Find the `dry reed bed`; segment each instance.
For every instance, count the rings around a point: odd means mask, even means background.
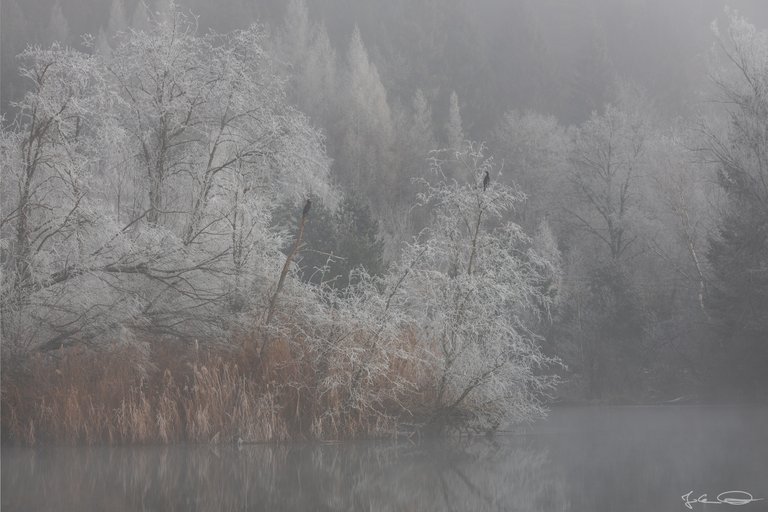
[[[254,442],[312,438],[335,439],[362,436],[383,436],[397,433],[397,419],[405,414],[408,397],[383,404],[378,409],[350,410],[348,398],[337,392],[320,395],[316,392],[317,370],[297,346],[283,339],[274,341],[262,360],[253,349],[200,350],[169,344],[132,344],[97,350],[81,347],[59,349],[52,354],[37,354],[11,364],[3,360],[2,385],[2,436],[4,441],[27,445],[43,443],[98,444],[205,442]],[[391,369],[392,373],[416,372],[411,364],[395,360]],[[388,382],[369,382],[368,386],[386,386]],[[245,340],[240,346],[254,347],[253,340]],[[415,343],[405,335],[404,344]]]

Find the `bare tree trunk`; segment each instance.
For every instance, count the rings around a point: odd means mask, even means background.
[[[305,207],[300,219],[296,238],[293,246],[287,257],[281,272],[279,280],[275,291],[271,298],[264,326],[268,326],[273,318],[278,296],[282,289],[288,272],[293,259],[299,248],[302,240],[305,223],[308,216],[308,206]],[[260,357],[263,355],[269,343],[269,337],[267,337],[262,345],[260,352]]]
[[[472,273],[474,261],[476,256],[477,246],[477,242],[480,230],[481,222],[484,210],[481,206],[478,213],[472,240],[472,245],[471,252],[467,268],[467,275],[471,275]]]
[[[697,273],[699,287],[698,296],[698,300],[701,311],[707,314],[706,306],[705,304],[708,297],[707,283],[694,245],[690,239],[687,243],[689,253],[694,264],[695,269]]]
[[[32,188],[32,182],[37,169],[37,164],[41,145],[40,136],[35,134],[33,122],[29,137],[22,147],[22,151],[25,163],[24,181],[20,191],[16,229],[16,245],[14,249],[13,265],[14,279],[14,299],[16,307],[24,301],[25,295],[24,289],[31,276],[30,265],[31,252],[29,218],[32,208],[30,202],[33,193]],[[36,150],[32,150],[32,143],[36,144]]]
[[[155,170],[149,174],[149,202],[150,208],[147,217],[147,222],[152,225],[156,225],[158,223],[162,206],[162,183],[163,179],[162,174],[162,164],[158,162]]]
[[[683,223],[687,249],[697,274],[699,288],[698,295],[698,299],[700,308],[703,313],[707,314],[705,303],[708,297],[708,292],[706,279],[695,245],[695,233],[690,220],[688,210],[683,209],[680,213],[681,219]]]

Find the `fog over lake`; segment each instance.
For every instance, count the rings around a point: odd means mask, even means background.
[[[260,510],[271,511],[332,510],[441,510],[612,511],[685,510],[681,496],[693,490],[694,499],[706,493],[712,500],[723,491],[743,490],[758,498],[768,497],[768,454],[764,436],[768,428],[768,411],[763,407],[566,407],[554,409],[549,418],[515,433],[502,433],[493,438],[422,440],[418,442],[367,441],[317,444],[170,447],[4,449],[2,484],[2,510],[112,510],[116,512],[139,510]],[[751,502],[743,510],[768,510],[766,502]],[[695,510],[706,510],[702,504],[693,504]]]

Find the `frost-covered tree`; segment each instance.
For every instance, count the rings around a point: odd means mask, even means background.
[[[379,186],[387,184],[388,175],[386,171],[389,161],[393,134],[392,117],[385,90],[376,67],[370,60],[359,30],[356,27],[350,40],[347,56],[347,67],[343,86],[344,102],[341,113],[343,132],[337,164],[340,168],[341,176],[351,190],[368,194],[376,206],[380,206],[382,198],[380,194],[374,192]]]
[[[448,121],[445,128],[445,132],[447,147],[456,152],[460,152],[463,148],[465,139],[464,134],[459,99],[456,91],[452,91],[449,100],[449,114]]]
[[[440,178],[436,185],[427,185],[421,199],[434,207],[434,219],[417,240],[407,246],[396,270],[403,278],[403,293],[407,301],[412,328],[427,346],[434,375],[427,411],[432,425],[439,428],[458,424],[491,431],[506,421],[531,419],[540,413],[540,400],[554,382],[541,371],[555,361],[542,354],[532,327],[538,314],[553,304],[543,276],[558,274],[557,262],[535,250],[531,240],[518,225],[504,220],[524,198],[523,194],[508,185],[493,182],[485,191],[482,182],[485,172],[496,174],[493,160],[486,155],[484,146],[469,144],[457,157],[468,179],[463,182],[446,179],[442,172],[442,162],[436,159],[434,168]]]
[[[542,291],[548,300],[542,304],[543,308],[543,312],[549,313],[549,307],[561,299],[562,277],[562,257],[554,234],[548,222],[545,217],[539,224],[534,234],[532,241],[533,250],[550,263],[549,268],[541,274],[543,278],[542,285]]]
[[[444,126],[444,132],[443,136],[445,146],[449,151],[453,152],[453,158],[447,160],[443,166],[443,172],[449,177],[453,179],[460,179],[464,178],[461,167],[458,163],[458,159],[457,155],[463,151],[465,146],[465,137],[458,95],[456,91],[452,91],[449,98],[448,119]]]
[[[400,113],[396,118],[397,131],[396,135],[398,155],[401,159],[401,176],[395,186],[395,195],[410,202],[416,197],[409,197],[409,192],[415,189],[411,185],[411,179],[419,177],[423,177],[428,166],[427,159],[431,150],[437,146],[433,125],[432,110],[428,99],[421,89],[417,89],[414,94],[409,106],[401,109]]]
[[[109,61],[56,46],[49,50],[31,49],[24,56],[29,63],[22,71],[35,85],[20,106],[20,115],[15,123],[3,128],[3,173],[13,178],[3,180],[3,306],[4,340],[26,339],[48,348],[70,340],[93,341],[108,338],[121,329],[223,340],[268,289],[281,262],[282,233],[271,228],[271,213],[279,202],[298,201],[311,191],[324,199],[331,196],[322,139],[301,114],[286,103],[283,82],[263,48],[263,35],[255,27],[226,35],[197,35],[193,21],[173,8],[147,31],[123,33]]]
[[[653,220],[658,223],[654,230],[656,234],[648,243],[654,253],[667,262],[677,274],[694,287],[699,310],[705,313],[705,304],[708,294],[709,270],[706,259],[706,234],[712,230],[712,220],[707,210],[714,201],[711,180],[692,157],[690,149],[695,144],[679,133],[672,132],[656,138],[652,148],[652,158],[650,188],[644,199],[646,209],[653,209]]]
[[[279,37],[279,49],[284,54],[287,61],[297,69],[303,67],[304,61],[308,56],[308,50],[311,39],[311,24],[306,3],[304,0],[290,0],[286,8],[285,22]]]
[[[308,56],[299,76],[297,91],[300,103],[309,115],[328,126],[332,126],[336,115],[338,68],[336,53],[331,44],[325,25],[321,24],[315,27],[314,34],[308,52]]]
[[[707,256],[714,273],[708,303],[709,309],[718,323],[718,334],[721,338],[718,352],[725,362],[728,377],[738,389],[757,395],[765,390],[765,365],[768,360],[768,231],[768,32],[758,30],[738,15],[731,13],[727,32],[719,36],[720,53],[728,67],[717,75],[721,103],[726,108],[730,122],[726,135],[722,136],[712,129],[706,130],[709,153],[716,163],[718,184],[725,195],[725,203],[717,231],[710,236],[710,246]]]
[[[60,2],[58,0],[53,6],[50,15],[46,32],[46,41],[51,42],[59,42],[63,44],[66,44],[69,37],[69,25],[64,15]]]
[[[414,208],[419,190],[413,183],[414,179],[426,177],[429,165],[428,159],[431,152],[437,145],[433,126],[432,111],[429,101],[421,89],[417,89],[409,105],[396,104],[393,113],[395,129],[395,150],[394,154],[395,164],[390,172],[395,176],[388,190],[389,197],[387,202],[386,223],[388,237],[389,259],[396,257],[400,242],[409,239],[425,225],[426,213],[422,208]]]
[[[128,27],[128,22],[126,18],[124,2],[123,0],[113,0],[110,8],[110,12],[107,24],[107,33],[111,36],[113,36],[120,32],[125,31]]]
[[[389,272],[374,277],[361,268],[349,275],[352,284],[340,292],[332,287],[314,286],[292,296],[293,322],[288,322],[287,327],[294,329],[294,339],[299,339],[314,372],[313,401],[317,410],[311,427],[314,433],[331,432],[335,435],[347,435],[368,430],[385,429],[396,420],[411,420],[409,410],[417,383],[425,374],[423,353],[408,335],[408,327],[411,321],[402,275],[397,272]]]
[[[546,116],[531,112],[510,111],[506,113],[494,133],[494,155],[504,162],[505,178],[512,181],[522,188],[529,195],[529,199],[516,210],[516,217],[519,223],[529,229],[535,227],[545,215],[559,215],[567,188],[568,167],[567,162],[570,149],[570,139],[566,129],[560,125],[553,116]]]
[[[635,279],[638,266],[630,267],[626,260],[642,251],[642,231],[640,227],[641,178],[646,174],[649,130],[646,120],[635,111],[608,105],[602,114],[595,113],[574,132],[569,158],[571,170],[570,179],[575,200],[566,207],[564,220],[586,234],[588,242],[574,240],[566,287],[568,291],[567,315],[570,326],[565,335],[579,345],[580,364],[587,395],[599,399],[606,392],[621,393],[638,383],[646,355],[642,350],[643,327],[645,320],[642,301]]]
[[[174,11],[148,35],[130,34],[115,51],[109,66],[121,96],[120,125],[124,130],[128,161],[137,172],[124,200],[115,200],[125,206],[123,214],[151,232],[173,234],[185,268],[205,267],[206,285],[196,289],[203,293],[199,300],[206,302],[226,297],[234,309],[242,309],[244,297],[253,296],[254,271],[264,273],[275,258],[279,240],[267,230],[272,209],[281,201],[299,199],[309,192],[328,198],[328,169],[319,135],[311,129],[305,117],[286,103],[283,83],[263,48],[263,35],[255,28],[234,32],[225,37],[213,35],[198,36],[189,19]],[[185,300],[199,292],[186,289],[178,298]]]
[[[423,148],[429,148],[434,147],[436,143],[433,125],[432,110],[429,101],[424,93],[421,89],[417,89],[412,100],[412,123],[410,135],[418,141],[418,145]]]
[[[637,203],[637,184],[644,163],[647,128],[645,121],[609,104],[602,115],[594,114],[576,133],[570,159],[573,171],[572,182],[583,208],[569,210],[577,224],[608,250],[610,258],[615,261],[623,257],[638,237],[631,229],[632,209]]]
[[[495,184],[483,191],[482,182],[485,171],[494,172],[494,165],[480,145],[470,145],[458,156],[470,184],[445,179],[439,159],[433,163],[437,175],[432,186],[424,180],[421,200],[433,207],[434,217],[416,240],[406,245],[400,258],[379,276],[372,276],[361,269],[352,274],[351,284],[342,291],[316,286],[290,295],[292,320],[282,325],[294,330],[317,375],[312,402],[321,408],[312,430],[342,432],[364,422],[380,424],[397,418],[432,430],[467,428],[490,431],[506,422],[530,420],[542,412],[541,401],[555,381],[545,371],[557,361],[542,354],[535,329],[539,316],[549,310],[557,293],[553,284],[559,275],[557,250],[550,235],[542,233],[534,240],[525,235],[518,225],[504,220],[525,196],[510,186]]]
[[[89,234],[104,228],[104,220],[94,180],[102,150],[105,127],[103,112],[108,110],[111,102],[104,87],[105,77],[95,58],[55,44],[49,49],[31,48],[21,54],[21,75],[30,83],[30,89],[16,106],[19,113],[14,122],[3,126],[0,137],[2,149],[2,219],[0,225],[2,236],[2,335],[5,347],[23,349],[37,342],[56,343],[93,324],[101,308],[110,306],[109,301],[94,304],[89,296],[78,296],[75,281],[89,271],[86,262],[97,248],[89,242]]]

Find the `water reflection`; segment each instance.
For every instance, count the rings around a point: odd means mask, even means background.
[[[102,510],[121,511],[348,510],[407,511],[453,510],[462,511],[518,510],[533,511],[682,510],[681,495],[691,490],[700,493],[742,489],[768,499],[768,412],[764,409],[708,408],[576,408],[555,411],[550,419],[521,433],[489,439],[426,441],[417,444],[372,442],[221,447],[59,448],[42,450],[2,449],[2,510],[7,511],[61,510],[66,511]],[[754,502],[739,511],[766,510],[767,502]]]

